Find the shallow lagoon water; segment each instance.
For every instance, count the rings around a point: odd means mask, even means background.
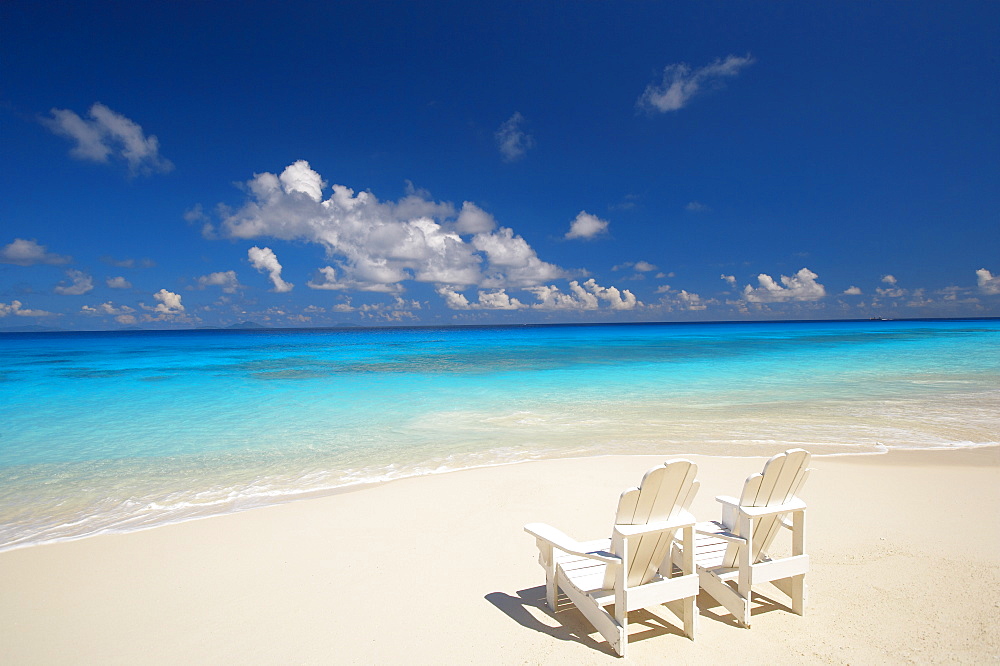
[[[316,330],[131,332],[0,335],[0,549],[207,516],[407,476],[550,457],[636,453],[651,454],[764,455],[801,445],[818,454],[877,453],[892,447],[960,447],[996,444],[1000,438],[1000,321],[954,321],[753,323]]]

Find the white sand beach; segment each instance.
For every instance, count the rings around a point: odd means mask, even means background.
[[[545,521],[580,539],[606,537],[618,495],[663,459],[653,455],[540,461],[408,479],[336,495],[125,534],[103,536],[0,553],[0,664],[178,664],[484,663],[609,664],[618,661],[606,643],[575,609],[552,614],[544,606],[544,573],[537,564],[534,540],[521,530],[526,522]],[[632,613],[629,663],[992,663],[1000,662],[1000,448],[951,451],[900,451],[878,456],[814,458],[806,489],[809,600],[804,618],[788,612],[781,594],[764,585],[755,604],[752,629],[737,628],[729,615],[702,593],[697,640],[684,639],[669,611]],[[688,457],[698,463],[702,489],[692,509],[700,521],[719,518],[716,494],[737,494],[746,476],[761,470],[764,458]]]

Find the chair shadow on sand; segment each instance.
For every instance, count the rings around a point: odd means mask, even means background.
[[[546,589],[543,585],[516,591],[517,597],[500,591],[485,595],[485,599],[510,618],[522,626],[563,641],[573,641],[612,656],[617,656],[615,652],[583,615],[565,596],[559,595],[555,614],[546,606]],[[667,635],[685,638],[683,631],[676,623],[676,618],[665,619],[648,609],[629,612],[629,642],[641,641]],[[720,623],[739,629],[739,622],[720,603],[701,590],[697,602],[700,617]],[[754,616],[775,611],[791,611],[789,606],[759,593],[755,590],[752,597],[753,608],[751,612]],[[546,618],[554,623],[549,624],[538,618]],[[663,613],[668,618],[671,613]]]

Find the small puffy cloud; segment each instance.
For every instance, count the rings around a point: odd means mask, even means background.
[[[859,287],[855,286],[851,286],[842,293],[845,295],[861,295],[862,291]]]
[[[596,296],[587,292],[576,280],[569,283],[571,293],[567,294],[554,285],[536,286],[525,290],[533,293],[539,302],[532,306],[537,309],[552,310],[597,310],[599,302]]]
[[[34,240],[22,239],[15,239],[14,241],[0,249],[0,263],[6,263],[24,266],[43,264],[58,265],[67,263],[72,259],[69,257],[47,252],[46,247]]]
[[[906,289],[895,287],[891,287],[889,288],[876,288],[876,292],[879,296],[887,298],[904,298],[908,293]],[[888,284],[895,285],[895,279],[893,278],[891,282],[885,279],[882,280]],[[891,278],[893,276],[886,276],[887,278]]]
[[[889,274],[882,277],[881,280],[884,283],[888,284],[893,285],[897,284],[897,279],[893,275]]]
[[[151,135],[147,137],[140,125],[100,103],[96,103],[89,109],[89,119],[82,118],[73,111],[65,109],[52,109],[48,118],[44,118],[43,122],[50,130],[75,142],[70,154],[78,159],[107,163],[112,156],[125,160],[132,175],[146,175],[157,172],[166,172],[173,169],[173,164],[159,154],[158,137]]]
[[[736,286],[736,279],[734,275],[728,275],[722,274],[719,278],[725,281],[731,286]]]
[[[274,286],[274,291],[280,293],[291,291],[294,285],[284,281],[281,277],[282,266],[278,261],[276,255],[271,249],[266,247],[262,248],[255,246],[248,250],[248,257],[253,267],[262,273],[267,272]]]
[[[658,305],[662,309],[668,311],[680,310],[681,311],[699,311],[706,310],[709,305],[717,303],[714,299],[703,300],[699,294],[688,292],[685,290],[675,291],[668,285],[664,285],[656,290],[656,293],[663,295]]]
[[[640,260],[634,264],[634,269],[640,272],[649,272],[657,270],[657,266],[646,261]]]
[[[132,284],[124,277],[119,276],[117,277],[111,277],[106,279],[106,283],[109,288],[118,289],[127,289],[132,287]]]
[[[565,234],[565,238],[570,239],[591,239],[599,235],[607,232],[609,222],[601,219],[582,210],[571,223],[569,231]]]
[[[204,289],[210,286],[216,286],[221,288],[224,293],[232,294],[242,287],[239,282],[235,271],[230,270],[223,272],[215,272],[196,278],[200,289]]]
[[[738,75],[741,70],[754,62],[753,58],[749,55],[742,57],[731,55],[723,59],[719,59],[708,65],[695,69],[684,63],[665,66],[662,82],[649,85],[637,101],[637,107],[652,112],[662,112],[675,111],[684,107],[697,95],[706,88],[721,86],[724,79]]]
[[[621,290],[613,286],[605,288],[598,285],[595,280],[591,278],[582,285],[600,299],[608,303],[612,310],[633,310],[639,303],[634,294],[627,289]]]
[[[1000,294],[1000,275],[995,276],[988,270],[983,268],[976,271],[978,286],[981,293],[988,295],[995,295]]]
[[[55,316],[54,313],[42,310],[36,310],[24,308],[22,301],[14,300],[9,303],[0,303],[0,318],[10,315],[33,317],[40,317]]]
[[[701,298],[698,294],[690,293],[685,290],[681,290],[678,294],[678,297],[687,310],[696,311],[705,310],[708,306],[702,302]]]
[[[63,295],[81,295],[91,291],[94,287],[92,277],[79,270],[71,269],[65,272],[71,283],[63,281],[54,288],[55,293]]]
[[[517,299],[507,294],[504,289],[489,291],[478,291],[478,302],[470,302],[466,296],[455,289],[447,286],[438,286],[436,291],[444,300],[447,307],[454,310],[469,310],[473,309],[488,310],[515,310],[522,309],[528,307]]]
[[[121,315],[126,315],[135,312],[134,309],[124,305],[120,306],[116,306],[109,301],[97,306],[82,306],[81,312],[88,315],[110,315],[114,316]]]
[[[819,276],[805,267],[793,276],[780,276],[781,286],[770,276],[762,273],[758,277],[759,286],[756,288],[746,285],[743,292],[744,299],[749,302],[756,303],[769,303],[793,301],[814,301],[822,299],[826,294],[824,286],[815,281]]]
[[[485,309],[504,310],[509,310],[520,309],[526,306],[517,299],[509,295],[502,289],[489,292],[479,291],[478,295],[480,307]]]
[[[162,289],[155,293],[153,297],[158,303],[153,310],[160,313],[167,314],[182,313],[185,309],[181,302],[181,295]]]
[[[503,157],[504,161],[511,162],[521,159],[535,144],[533,137],[525,132],[522,128],[526,118],[519,112],[515,112],[509,119],[502,123],[495,133],[495,138],[500,152]]]
[[[642,305],[628,289],[620,290],[615,287],[602,287],[593,279],[589,279],[581,285],[577,280],[569,283],[570,292],[566,294],[553,285],[546,285],[529,288],[525,290],[533,293],[539,302],[531,307],[546,310],[597,310],[600,306],[600,301],[605,301],[612,310],[630,310]]]
[[[711,209],[707,206],[697,201],[691,201],[685,206],[685,210],[692,212],[706,212]]]
[[[640,272],[649,272],[657,270],[658,267],[651,263],[643,260],[636,262],[626,262],[613,266],[611,270],[616,272],[631,269]]]

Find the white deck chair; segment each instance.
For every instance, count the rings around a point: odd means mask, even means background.
[[[803,615],[807,589],[804,579],[810,562],[804,551],[805,503],[796,496],[808,476],[810,453],[801,449],[791,449],[768,460],[761,473],[750,476],[746,481],[740,499],[724,496],[715,498],[723,505],[722,521],[697,524],[695,560],[701,588],[732,613],[743,626],[750,627],[751,586],[769,581],[790,597],[793,612]],[[773,558],[767,554],[775,537],[781,528],[791,529],[791,557]],[[675,563],[681,559],[677,551],[673,554]]]
[[[680,610],[672,609],[682,621],[684,633],[693,640],[697,615],[698,578],[693,563],[695,518],[687,511],[699,485],[695,479],[697,466],[686,460],[675,460],[650,470],[644,476],[640,486],[623,492],[619,501],[611,539],[579,543],[552,527],[538,523],[526,525],[524,530],[535,537],[540,552],[539,561],[546,571],[546,602],[555,611],[559,588],[604,637],[618,655],[625,657],[628,639],[627,615],[630,611],[679,600]],[[688,557],[678,556],[678,570],[673,572],[670,559],[670,548],[678,531]],[[611,604],[615,606],[613,615],[605,608]]]

